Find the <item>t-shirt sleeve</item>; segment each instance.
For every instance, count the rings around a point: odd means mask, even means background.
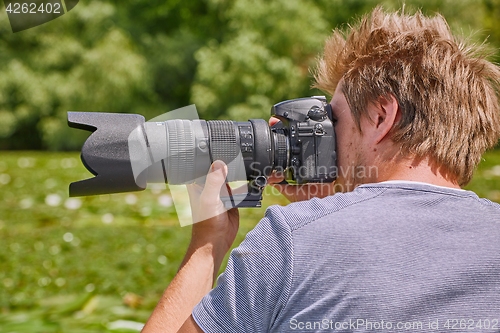
[[[276,319],[287,302],[293,271],[293,251],[291,230],[278,206],[273,206],[267,210],[266,215],[246,237],[240,245],[231,252],[225,272],[218,278],[216,287],[208,294],[202,300],[193,310],[193,318],[204,332],[267,332],[271,330]]]

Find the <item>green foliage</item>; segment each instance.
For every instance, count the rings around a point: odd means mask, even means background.
[[[114,7],[109,4],[98,2],[93,2],[88,5],[83,4],[73,11],[50,24],[13,34],[4,26],[1,32],[0,51],[3,55],[0,66],[0,116],[9,126],[0,133],[0,148],[31,148],[76,149],[81,142],[82,136],[72,136],[75,132],[69,130],[66,124],[66,111],[73,110],[128,112],[143,112],[155,101],[146,73],[147,64],[144,57],[138,53],[127,32],[113,24]]]
[[[190,98],[190,89],[196,68],[197,64],[194,57],[194,53],[202,44],[201,40],[192,31],[180,29],[169,35],[163,33],[159,33],[155,35],[145,35],[141,40],[144,49],[148,54],[148,71],[154,88],[154,92],[161,102],[161,108],[162,112],[157,111],[153,116],[188,105]]]
[[[230,10],[226,13],[229,29],[221,42],[211,41],[197,52],[196,57],[198,62],[197,77],[192,89],[192,100],[204,116],[212,118],[225,116],[233,119],[246,120],[251,114],[251,118],[268,118],[271,105],[275,102],[309,94],[310,79],[309,68],[320,50],[322,42],[328,34],[327,23],[318,7],[311,1],[303,0],[272,1],[236,0]]]
[[[494,44],[497,48],[496,57],[496,61],[500,63],[500,52],[497,51],[500,46],[500,24],[499,26],[500,18],[500,0],[483,0],[485,11],[484,23],[485,33],[489,38],[488,39],[489,42]]]
[[[282,100],[321,93],[309,89],[312,82],[310,71],[322,49],[324,40],[334,27],[343,27],[379,4],[388,9],[400,9],[403,2],[398,0],[280,0],[274,1],[252,0],[162,0],[122,2],[115,0],[97,2],[81,2],[69,13],[49,23],[15,34],[11,32],[5,11],[0,14],[0,149],[31,149],[78,150],[88,133],[69,129],[66,124],[66,111],[93,111],[139,113],[149,118],[194,102],[204,119],[225,118],[240,120],[268,117],[271,105]],[[468,35],[475,30],[474,39],[480,43],[486,38],[498,48],[500,44],[500,2],[496,0],[413,0],[405,2],[405,11],[413,11],[420,7],[425,14],[443,13],[454,31]]]
[[[4,153],[0,162],[0,199],[2,203],[0,210],[0,259],[2,266],[0,281],[4,285],[0,290],[0,308],[11,309],[33,307],[38,300],[57,294],[73,294],[83,292],[91,283],[97,293],[124,295],[127,291],[145,295],[149,292],[158,293],[164,289],[163,283],[150,283],[151,273],[170,277],[175,273],[181,253],[170,240],[186,241],[190,230],[178,227],[175,212],[165,185],[153,187],[139,195],[133,193],[77,198],[68,198],[68,186],[70,182],[90,177],[75,153],[65,154]],[[162,259],[158,262],[159,255],[167,255]]]

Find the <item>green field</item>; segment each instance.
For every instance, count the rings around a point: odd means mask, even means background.
[[[134,332],[146,320],[164,289],[175,274],[189,240],[190,228],[180,228],[169,192],[164,186],[156,184],[143,192],[68,199],[68,183],[91,176],[81,164],[77,153],[0,152],[0,332]],[[500,152],[487,153],[469,188],[484,197],[500,202]],[[264,213],[265,208],[241,210],[241,226],[236,246]],[[269,192],[265,197],[264,206],[276,203],[285,203],[284,199]]]

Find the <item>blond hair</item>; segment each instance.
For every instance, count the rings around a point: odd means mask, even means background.
[[[473,172],[485,150],[494,146],[500,137],[499,97],[500,85],[500,68],[487,60],[487,54],[484,47],[461,41],[453,36],[444,18],[439,15],[429,18],[418,12],[413,15],[398,13],[387,14],[378,6],[371,14],[363,17],[357,25],[350,28],[349,35],[337,29],[327,41],[317,69],[315,86],[333,95],[340,80],[344,80],[342,88],[359,129],[360,119],[369,103],[376,102],[379,97],[393,96],[397,99],[402,116],[389,133],[393,142],[400,145],[402,154],[422,158],[428,158],[461,185],[466,185],[472,177]]]

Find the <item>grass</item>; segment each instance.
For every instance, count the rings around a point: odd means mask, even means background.
[[[155,184],[143,192],[68,199],[68,183],[91,176],[81,164],[77,153],[4,152],[0,153],[0,332],[44,333],[49,332],[137,332],[148,317],[164,289],[176,273],[189,240],[190,227],[181,228],[168,191],[164,185]],[[481,196],[500,202],[500,152],[491,152],[486,155],[468,189],[473,190]],[[265,208],[241,210],[241,226],[235,245],[239,244],[246,234],[264,214]],[[264,201],[265,206],[276,203],[285,204],[285,199],[268,194]]]
[[[91,176],[81,164],[77,153],[0,152],[0,279],[0,332],[106,332],[137,331],[137,323],[145,322],[163,291],[178,269],[189,240],[190,227],[180,227],[169,193],[164,184],[153,184],[144,192],[77,198],[68,198],[68,184]],[[263,216],[265,208],[243,210],[240,230],[235,245],[240,243],[244,236]]]

